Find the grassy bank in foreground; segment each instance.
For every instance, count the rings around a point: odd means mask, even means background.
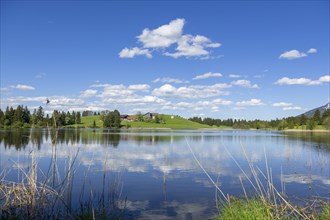
[[[269,202],[265,202],[260,199],[256,198],[247,200],[248,199],[239,199],[232,197],[230,203],[226,203],[220,206],[221,213],[218,216],[214,217],[214,220],[243,220],[250,219],[271,220],[276,219],[280,220],[285,219],[311,219],[326,220],[330,219],[330,203],[325,202],[321,202],[317,204],[319,207],[308,206],[306,207],[294,207],[299,211],[302,216],[297,214],[293,215],[292,211],[287,209],[287,207],[283,204],[274,204]]]

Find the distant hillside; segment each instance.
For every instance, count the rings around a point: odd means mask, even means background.
[[[123,120],[121,124],[125,128],[127,124],[132,128],[159,128],[178,129],[195,129],[212,128],[211,126],[200,124],[196,122],[193,122],[181,117],[177,116],[171,117],[173,116],[167,115],[161,115],[164,119],[166,124],[160,123],[141,122],[137,121],[127,121]],[[101,128],[103,125],[102,121],[100,120],[100,116],[84,116],[86,117],[82,117],[81,122],[82,123],[77,126],[84,127],[92,127],[93,125],[94,120],[95,122],[97,127]]]
[[[330,108],[330,102],[325,105],[317,108],[315,108],[302,114],[300,115],[304,115],[303,114],[307,116],[308,117],[312,117],[317,110],[319,110],[321,115],[328,109]]]
[[[143,122],[134,121],[132,122],[122,121],[122,125],[124,126],[128,123],[131,127],[132,128],[161,128],[180,129],[195,129],[212,128],[212,127],[194,122],[188,120],[179,116],[175,116],[173,117],[169,115],[161,114],[161,117],[163,117],[165,121],[165,124],[159,123],[160,124],[155,123]]]

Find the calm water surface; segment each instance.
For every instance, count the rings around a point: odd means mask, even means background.
[[[231,195],[242,196],[243,192],[240,180],[242,178],[247,191],[254,192],[233,159],[241,166],[248,176],[252,176],[247,162],[252,161],[255,167],[266,173],[265,152],[268,164],[272,171],[274,184],[279,191],[284,191],[291,201],[299,202],[303,199],[316,197],[325,199],[329,198],[330,176],[329,172],[330,158],[330,134],[291,133],[287,134],[269,131],[202,131],[172,130],[155,131],[123,130],[119,132],[108,130],[61,130],[56,134],[45,129],[34,129],[32,130],[0,130],[0,172],[4,171],[6,181],[21,181],[24,177],[21,171],[27,171],[31,166],[32,154],[37,158],[38,178],[39,182],[47,179],[49,184],[55,186],[66,178],[66,173],[71,165],[74,174],[70,177],[73,182],[71,205],[73,209],[79,209],[80,205],[88,200],[96,203],[102,195],[116,195],[117,204],[120,208],[125,209],[125,218],[148,219],[164,218],[189,219],[202,219],[209,218],[217,213],[215,187],[198,164],[196,158],[213,180],[217,182],[223,192]]]

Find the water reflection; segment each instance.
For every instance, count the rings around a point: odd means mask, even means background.
[[[57,130],[39,129],[32,129],[26,130],[22,129],[18,129],[13,131],[6,130],[4,131],[0,131],[0,144],[4,145],[5,149],[13,147],[18,150],[27,148],[26,147],[29,143],[35,146],[39,149],[45,143],[51,140],[52,144],[65,144],[69,145],[82,144],[97,144],[106,147],[110,146],[114,147],[118,147],[120,141],[132,141],[138,143],[138,145],[142,144],[155,145],[160,142],[172,142],[179,139],[181,139],[184,137],[174,136],[169,136],[162,133],[141,133],[145,135],[135,135],[134,136],[135,132],[122,132],[114,130],[108,130],[96,129],[92,130],[86,129],[82,130],[78,129],[63,129],[56,131]]]
[[[218,179],[221,189],[226,193],[236,195],[242,195],[240,179],[242,177],[247,191],[252,189],[231,157],[235,158],[248,176],[252,175],[247,161],[251,161],[265,173],[265,159],[264,150],[266,151],[268,163],[272,169],[275,186],[281,188],[281,181],[287,185],[287,195],[304,197],[315,194],[327,196],[328,192],[323,189],[328,187],[330,182],[329,171],[329,142],[327,136],[286,134],[267,131],[153,131],[124,130],[120,131],[102,129],[64,129],[59,131],[43,129],[32,129],[30,130],[0,131],[0,172],[4,169],[11,170],[7,177],[13,181],[17,181],[16,171],[28,167],[31,162],[31,151],[35,149],[35,155],[38,159],[41,173],[40,179],[47,170],[55,152],[58,164],[57,171],[63,178],[71,157],[78,153],[76,162],[73,195],[80,195],[83,187],[82,183],[87,183],[84,189],[89,196],[91,188],[95,193],[102,193],[102,177],[120,174],[123,184],[122,195],[127,198],[126,208],[130,210],[131,215],[143,218],[169,218],[173,217],[185,219],[194,218],[209,218],[215,212],[214,187],[200,168],[193,157],[186,143],[188,142],[199,161],[214,180]],[[313,190],[307,189],[311,184]]]

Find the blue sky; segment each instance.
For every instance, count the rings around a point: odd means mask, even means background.
[[[23,104],[32,109],[42,105],[48,114],[55,109],[66,110],[91,110],[95,111],[117,109],[122,113],[131,114],[150,111],[171,114],[177,114],[185,117],[198,116],[218,118],[263,119],[272,119],[298,115],[309,109],[326,104],[329,100],[329,1],[162,1],[158,2],[142,1],[1,1],[1,108]],[[46,97],[50,99],[50,104],[45,104]]]

